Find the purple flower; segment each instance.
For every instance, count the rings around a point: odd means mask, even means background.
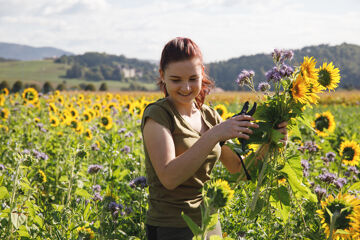
[[[101,165],[96,164],[94,165],[89,165],[88,169],[88,173],[90,174],[94,174],[98,173],[102,168],[103,170],[103,166]]]
[[[131,132],[126,133],[124,136],[127,137],[133,137],[135,135]]]
[[[292,75],[294,71],[293,68],[285,64],[282,64],[279,71],[281,76],[284,77],[288,77]]]
[[[266,82],[261,82],[260,84],[259,82],[258,89],[259,91],[264,92],[269,91],[271,87],[270,84],[269,84]]]
[[[2,164],[0,164],[0,171],[1,171],[5,170],[5,166]]]
[[[114,122],[118,125],[124,125],[124,122],[121,120],[117,120]]]
[[[316,152],[317,152],[319,148],[318,147],[315,142],[311,141],[306,141],[304,145],[299,147],[298,150],[299,150],[304,153],[306,149],[309,153]]]
[[[321,174],[318,176],[320,180],[326,183],[333,183],[336,178],[336,175],[332,173],[328,172],[324,172],[326,173]]]
[[[125,213],[128,215],[130,215],[133,211],[131,207],[125,207]]]
[[[126,128],[121,128],[118,130],[118,134],[123,133],[126,131]]]
[[[322,197],[326,194],[326,189],[324,188],[319,187],[321,186],[316,186],[314,192],[315,190],[315,192],[317,196],[319,201],[320,201]]]
[[[95,201],[102,201],[103,199],[103,198],[100,194],[96,192],[94,195],[94,197],[92,199]]]
[[[94,151],[99,151],[99,148],[97,144],[95,143],[91,145],[91,149]]]
[[[125,147],[121,149],[121,152],[124,152],[128,154],[129,152],[130,154],[130,150],[131,150],[129,146],[123,146]]]
[[[333,182],[336,187],[340,189],[344,186],[347,182],[346,178],[339,178],[337,179]]]
[[[310,166],[308,161],[304,159],[301,160],[301,166],[304,168],[302,169],[309,170],[309,168]]]
[[[239,74],[237,79],[236,80],[237,84],[240,86],[247,85],[251,83],[251,80],[255,75],[254,71],[250,70],[251,71],[245,70],[241,70],[243,71]]]
[[[282,77],[277,67],[275,66],[276,67],[272,67],[274,68],[270,70],[265,73],[266,78],[269,83],[272,79],[272,81],[276,82],[280,81]]]
[[[356,166],[349,166],[348,169],[348,171],[352,172],[357,175],[358,173],[359,175],[359,171]]]
[[[24,154],[30,154],[30,151],[27,149],[25,149],[21,152]]]
[[[274,52],[272,53],[273,61],[276,63],[280,62],[281,63],[282,63],[287,60],[291,61],[294,55],[293,51],[289,50],[284,50],[274,49]]]
[[[100,192],[101,190],[101,186],[99,185],[93,185],[92,188],[93,192]]]
[[[130,181],[129,185],[131,188],[135,188],[136,186],[140,186],[141,188],[145,188],[147,185],[147,181],[145,177],[143,176],[139,176],[141,177],[138,177],[134,179],[131,181]]]

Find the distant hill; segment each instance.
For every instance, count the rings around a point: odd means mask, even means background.
[[[289,64],[293,66],[298,66],[303,60],[304,56],[313,56],[317,61],[317,68],[325,61],[329,62],[332,61],[336,67],[340,69],[341,80],[339,85],[340,87],[349,89],[354,88],[360,89],[360,46],[352,44],[343,43],[343,44],[335,46],[323,45],[305,47],[299,50],[294,50],[294,58]],[[259,54],[248,56],[242,56],[237,58],[233,58],[226,61],[217,62],[208,64],[208,74],[215,82],[217,87],[227,90],[234,90],[239,89],[235,82],[238,75],[243,69],[254,70],[255,74],[255,88],[261,80],[266,82],[265,73],[274,66],[271,55],[271,53],[267,54]]]
[[[51,47],[32,47],[30,46],[17,44],[0,42],[0,56],[1,58],[21,60],[25,61],[34,60],[41,60],[45,58],[59,57],[63,55],[73,55],[73,53],[69,52],[59,49]]]

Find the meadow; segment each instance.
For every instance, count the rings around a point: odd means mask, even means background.
[[[146,183],[144,157],[140,126],[141,116],[146,105],[162,97],[162,93],[136,92],[114,92],[100,93],[55,91],[48,94],[41,94],[32,89],[25,89],[22,94],[11,94],[3,89],[0,96],[0,239],[145,239],[145,214],[147,207],[148,188]],[[298,131],[290,129],[288,143],[281,153],[284,160],[276,166],[274,178],[265,178],[255,209],[250,209],[249,205],[256,187],[256,178],[251,181],[239,181],[218,162],[212,173],[212,178],[226,180],[234,191],[234,197],[227,206],[219,210],[224,239],[314,239],[327,239],[328,233],[335,229],[333,239],[360,239],[360,184],[359,180],[360,136],[360,92],[338,91],[334,93],[324,93],[315,107],[305,109],[305,119],[298,123]],[[207,99],[207,104],[215,108],[224,119],[239,111],[245,101],[257,101],[252,93],[225,92],[210,94]],[[326,119],[327,125],[320,128],[314,122]],[[285,171],[286,166],[292,166]]]

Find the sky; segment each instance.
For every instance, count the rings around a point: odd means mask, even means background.
[[[205,62],[221,61],[245,55],[251,55],[261,53],[271,53],[274,48],[285,49],[299,49],[303,47],[321,44],[337,45],[344,42],[360,45],[360,0],[354,0],[30,0],[0,0],[0,42],[16,43],[38,47],[53,47],[79,54],[91,51],[102,52],[134,58],[150,60],[159,60],[163,46],[171,39],[178,36],[191,38],[198,44],[202,51]]]

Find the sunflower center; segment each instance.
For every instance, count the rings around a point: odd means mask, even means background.
[[[343,156],[345,160],[352,160],[354,158],[355,152],[353,148],[351,147],[345,147],[343,151]]]
[[[105,126],[109,124],[109,120],[105,117],[104,116],[101,120],[103,124],[104,126],[105,124]]]
[[[329,127],[329,119],[327,117],[323,116],[320,117],[315,120],[315,128],[319,130],[319,131],[323,131],[324,129],[328,129]]]
[[[318,82],[323,86],[326,87],[330,85],[331,83],[331,76],[329,72],[327,70],[323,69],[319,71],[319,78]]]
[[[78,123],[75,121],[71,121],[71,127],[76,129],[78,127]]]
[[[350,227],[349,222],[350,224],[350,219],[346,218],[352,213],[353,210],[352,207],[348,207],[344,204],[339,202],[333,202],[329,204],[328,208],[332,214],[333,213],[338,212],[340,214],[337,218],[335,222],[334,228],[337,229],[346,229]],[[330,220],[330,216],[325,209],[324,213],[325,211],[324,218],[325,216],[325,221],[330,227],[331,222]]]
[[[25,94],[25,98],[28,100],[32,101],[35,97],[33,93],[32,92],[28,92]]]
[[[224,112],[223,111],[222,109],[217,109],[217,113],[218,112],[220,116],[222,116]]]
[[[0,118],[5,118],[6,115],[5,112],[1,111],[0,115],[2,117]]]

